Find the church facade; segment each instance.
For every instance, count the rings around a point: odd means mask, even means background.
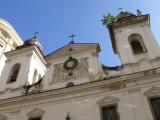
[[[77,43],[71,42],[65,46],[47,55],[43,54],[41,45],[38,41],[36,37],[30,39],[23,42],[15,30],[7,21],[0,19],[0,90],[0,120],[160,120],[160,49],[150,29],[150,16],[139,13],[136,15],[129,12],[121,12],[118,19],[115,21],[111,21],[105,26],[108,28],[111,38],[114,53],[118,55],[121,61],[121,66],[109,67],[101,64],[98,59],[98,54],[100,51],[100,47],[98,43]]]

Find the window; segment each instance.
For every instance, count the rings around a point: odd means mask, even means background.
[[[135,40],[130,42],[132,43],[131,44],[134,54],[143,53],[144,52],[140,42]]]
[[[38,81],[42,78],[40,74],[38,76]]]
[[[138,54],[146,52],[146,50],[145,46],[143,42],[143,40],[141,36],[137,34],[133,34],[129,36],[129,39],[132,50],[134,54]]]
[[[3,44],[1,42],[0,44],[0,48],[3,48]]]
[[[118,115],[116,105],[112,105],[110,106],[102,107],[101,110],[102,116],[102,120],[119,120],[118,117],[119,119]]]
[[[10,75],[8,80],[7,83],[10,83],[15,82],[18,76],[18,75],[20,68],[20,64],[18,63],[16,64],[15,64],[12,68],[10,72]]]
[[[34,118],[29,118],[29,120],[42,120],[41,117],[36,117]]]
[[[160,98],[153,98],[155,99],[151,99],[151,102],[153,114],[155,118],[155,120],[160,120]]]
[[[0,52],[3,51],[4,45],[1,40],[0,42]]]
[[[33,76],[33,83],[32,81],[33,84],[36,83],[38,74],[37,70],[35,69]]]

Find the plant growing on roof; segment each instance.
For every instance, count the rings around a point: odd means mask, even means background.
[[[107,25],[113,22],[116,22],[118,20],[119,16],[118,15],[116,16],[111,15],[111,13],[107,13],[109,14],[103,16],[103,20],[102,21],[103,25]]]

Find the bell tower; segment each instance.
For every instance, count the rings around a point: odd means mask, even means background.
[[[6,57],[4,54],[6,52],[13,50],[15,50],[17,46],[19,46],[23,44],[23,42],[19,35],[17,33],[11,25],[6,21],[0,18],[0,67],[1,65],[0,70],[0,77],[4,66],[5,66],[5,62],[7,58]]]
[[[151,31],[150,26],[150,17],[148,14],[143,16],[139,10],[137,10],[137,15],[135,15],[129,12],[121,12],[115,17],[110,15],[110,18],[104,19],[104,23],[107,22],[107,27],[108,27],[111,38],[114,53],[119,55],[122,65],[126,65],[131,64],[138,63],[138,64],[142,62],[142,61],[146,61],[147,63],[156,59],[160,57],[160,49]]]

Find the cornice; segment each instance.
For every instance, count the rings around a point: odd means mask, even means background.
[[[14,40],[15,41],[17,45],[19,45],[23,44],[23,42],[19,35],[18,34],[15,30],[11,25],[12,24],[10,24],[6,21],[4,19],[0,18],[0,24],[4,26],[5,27],[7,31],[5,32],[8,32]]]
[[[145,96],[149,98],[156,97],[156,96],[160,96],[160,88],[158,87],[153,87],[151,88],[143,94],[145,95]]]
[[[24,53],[35,51],[36,54],[40,59],[45,66],[46,66],[46,62],[43,58],[43,56],[39,50],[35,45],[34,45],[20,49],[10,51],[5,53],[6,57],[11,59],[11,58],[16,56],[17,55],[26,54]],[[32,54],[27,54],[27,56],[30,55]]]
[[[96,52],[96,50],[94,49],[92,49],[88,48],[90,49],[85,49],[81,50],[68,53],[67,54],[59,55],[58,54],[53,56],[54,57],[50,56],[47,58],[46,56],[45,59],[47,61],[49,61],[54,59],[56,61],[58,59],[65,58],[69,56],[73,56],[84,55],[91,53],[91,54]],[[97,55],[99,54],[97,53],[96,53]]]
[[[75,43],[73,44],[69,44],[49,54],[44,57],[45,60],[50,61],[48,60],[55,58],[53,59],[57,59],[73,55],[77,55],[81,53],[81,54],[85,54],[94,52],[96,51],[97,53],[97,55],[100,50],[99,44],[95,43],[85,43],[87,44],[81,43]],[[68,50],[70,47],[74,49],[72,50],[73,51],[68,51]],[[78,48],[84,48],[82,49],[77,49]],[[73,48],[77,48],[75,49]]]
[[[85,92],[88,91],[88,92],[90,91],[103,88],[103,87],[107,87],[112,86],[116,84],[119,85],[119,83],[126,84],[126,83],[135,81],[140,80],[148,80],[146,79],[147,77],[144,73],[149,71],[142,71],[137,73],[125,75],[117,77],[110,78],[103,80],[96,81],[79,85],[73,86],[73,87],[50,90],[37,93],[30,94],[28,95],[24,95],[11,98],[5,99],[0,100],[0,107],[13,105],[27,103],[40,101],[42,102],[48,100],[56,101],[63,100],[65,96],[70,96],[70,99],[74,97],[71,95],[75,95],[78,93],[85,93],[86,95],[90,93]],[[160,76],[159,72],[157,73],[150,73],[150,77],[158,77]],[[84,94],[83,94],[81,95],[77,96],[80,97],[84,96]],[[123,85],[122,88],[118,87],[121,89],[125,88],[124,87]],[[156,68],[159,70],[160,68]],[[157,74],[158,76],[154,75]],[[156,70],[155,68],[154,71]]]
[[[141,23],[145,21],[149,21],[149,16],[147,15],[143,15],[145,16],[136,17],[138,18],[128,19],[121,21],[111,23],[111,25],[114,29],[115,28],[123,27],[136,24]],[[150,24],[149,22],[148,24]]]
[[[97,102],[97,104],[102,106],[108,104],[113,104],[118,103],[120,99],[116,97],[111,96],[107,96],[103,98]]]

